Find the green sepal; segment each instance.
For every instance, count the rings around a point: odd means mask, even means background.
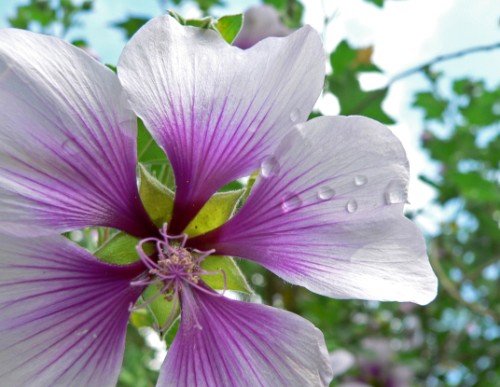
[[[139,193],[143,204],[148,214],[156,226],[160,228],[171,219],[172,215],[174,199],[174,193],[152,176],[143,165],[139,164],[140,178],[140,184]]]
[[[244,204],[248,198],[255,183],[259,174],[259,172],[258,170],[256,171],[250,175],[248,182],[246,186],[245,191],[240,203],[240,206]]]
[[[184,231],[190,237],[192,237],[203,234],[220,226],[226,222],[234,212],[237,206],[239,200],[245,191],[243,188],[242,190],[222,192],[216,193],[205,205],[196,216],[189,224]]]
[[[136,250],[136,247],[141,239],[129,235],[121,232],[116,234],[100,247],[93,253],[98,259],[112,264],[123,265],[129,264],[141,260]],[[151,253],[155,250],[153,245],[144,244],[145,253]]]
[[[137,328],[146,327],[151,327],[153,324],[153,318],[150,312],[144,308],[143,308],[132,312],[130,316],[130,322],[133,326]]]
[[[253,294],[254,292],[246,280],[243,274],[232,257],[212,255],[204,259],[201,265],[204,270],[208,272],[220,272],[216,274],[209,274],[201,275],[202,280],[213,289],[220,290],[224,289],[234,291],[249,293]],[[224,276],[221,271],[224,271],[226,278],[226,284],[224,284]]]
[[[204,29],[215,29],[214,27],[213,20],[211,17],[207,17],[200,19],[186,19],[176,12],[171,10],[168,10],[168,12],[169,16],[173,17],[179,24],[183,25],[196,27]]]
[[[242,27],[243,23],[243,14],[236,14],[224,16],[218,19],[214,24],[217,30],[227,43],[231,44],[234,40],[240,31]]]
[[[210,29],[216,31],[222,36],[224,40],[230,44],[232,43],[242,28],[243,22],[243,15],[241,14],[227,15],[215,20],[211,17],[207,17],[200,19],[186,19],[174,11],[170,10],[167,13],[174,18],[178,22],[182,25],[191,26],[204,29]]]
[[[180,311],[178,299],[176,303],[173,298],[170,302],[162,295],[147,305],[147,308],[151,314],[156,325],[160,328],[165,325],[173,313],[169,326],[164,327],[164,333],[176,319]],[[159,293],[164,285],[163,281],[161,283],[149,285],[143,293],[142,298],[145,303]],[[177,294],[173,294],[172,297],[176,298]],[[173,309],[176,304],[175,311]]]

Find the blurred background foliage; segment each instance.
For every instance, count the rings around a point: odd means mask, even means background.
[[[500,84],[489,85],[482,79],[463,78],[450,80],[446,75],[434,69],[437,63],[476,52],[498,49],[500,45],[469,48],[465,51],[442,56],[407,71],[392,79],[384,87],[369,91],[363,90],[360,83],[360,74],[382,72],[371,60],[373,47],[353,47],[344,39],[329,55],[331,67],[326,77],[324,93],[336,96],[341,114],[356,114],[368,116],[389,125],[396,121],[384,111],[383,102],[390,88],[398,80],[416,73],[424,74],[428,82],[427,89],[416,93],[413,98],[413,108],[421,112],[422,124],[425,129],[421,137],[421,151],[427,153],[438,173],[419,177],[435,190],[434,204],[415,213],[407,213],[409,217],[431,211],[438,206],[447,216],[439,221],[437,233],[428,238],[429,256],[440,281],[439,295],[433,303],[425,307],[404,303],[385,303],[329,299],[289,285],[254,264],[241,261],[241,266],[262,302],[295,312],[310,320],[324,332],[338,375],[332,385],[336,386],[355,381],[373,386],[500,386],[500,306],[499,302],[500,244],[500,138]],[[81,14],[92,14],[95,3],[104,0],[19,0],[15,13],[7,16],[10,26],[66,37],[69,31],[81,23]],[[133,387],[154,386],[159,362],[157,351],[151,347],[151,335],[140,334],[134,325],[130,325],[124,364],[119,385]],[[174,184],[173,176],[163,153],[140,123],[139,128],[139,159],[157,177],[171,188]],[[296,0],[263,0],[275,8],[284,27],[294,29],[301,25],[305,5]],[[194,3],[205,17],[209,15],[213,6],[224,7],[225,0],[159,1],[163,9],[185,3]],[[131,15],[109,27],[121,30],[127,39],[149,19],[140,15]],[[95,241],[101,237],[86,230],[81,238]],[[383,9],[385,0],[365,0]],[[83,37],[71,42],[81,47],[88,47]],[[229,188],[234,189],[243,185],[235,181]]]

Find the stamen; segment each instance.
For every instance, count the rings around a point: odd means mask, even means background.
[[[166,323],[161,326],[155,326],[161,334],[168,328],[175,318],[177,309],[180,302],[180,292],[185,291],[190,291],[188,287],[193,287],[202,292],[215,296],[222,296],[227,289],[227,280],[225,270],[207,271],[201,267],[202,262],[216,250],[202,251],[185,247],[188,238],[187,234],[173,236],[167,235],[167,225],[165,224],[159,232],[163,239],[159,238],[147,238],[140,241],[136,249],[141,260],[148,270],[135,280],[131,282],[131,286],[145,286],[163,284],[155,295],[134,307],[131,307],[131,311],[146,307],[162,296],[165,300],[173,302],[172,309]],[[212,291],[203,281],[201,277],[205,275],[217,275],[222,273],[224,281],[224,289],[222,294]],[[146,243],[154,246],[155,250],[154,254],[147,254],[145,250]],[[195,326],[201,329],[200,321],[195,321]],[[185,302],[190,304],[192,299]]]

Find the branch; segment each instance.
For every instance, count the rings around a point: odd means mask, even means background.
[[[417,66],[404,71],[399,74],[395,76],[389,81],[388,86],[397,81],[412,75],[416,73],[421,72],[433,65],[446,61],[462,57],[470,54],[489,51],[500,48],[500,42],[492,44],[472,47],[455,52],[438,56],[431,60],[427,62]]]
[[[440,284],[444,289],[451,297],[474,313],[489,317],[498,323],[500,320],[500,316],[494,311],[487,308],[482,305],[475,303],[469,302],[463,299],[459,291],[452,282],[447,276],[438,260],[435,256],[435,254],[429,254],[431,263],[439,280]]]
[[[498,43],[468,48],[463,50],[438,56],[428,62],[404,71],[390,79],[385,87],[375,90],[374,90],[358,103],[351,111],[345,114],[360,114],[368,106],[390,87],[393,83],[417,73],[424,71],[427,68],[438,63],[465,56],[474,53],[494,50],[500,48],[500,42]]]

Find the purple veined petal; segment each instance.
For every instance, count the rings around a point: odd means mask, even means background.
[[[118,72],[120,80],[129,94],[135,111],[143,120],[155,139],[166,152],[173,166],[177,186],[173,218],[169,225],[171,233],[180,233],[214,192],[230,181],[251,174],[269,154],[273,153],[283,136],[291,130],[294,123],[305,121],[322,89],[325,70],[325,58],[319,36],[311,27],[305,27],[285,38],[269,38],[246,50],[230,46],[214,31],[182,26],[172,18],[166,16],[154,19],[145,25],[127,44],[119,61]]]
[[[331,297],[381,300],[410,301],[422,304],[430,302],[436,295],[437,282],[426,254],[425,242],[418,228],[403,215],[408,179],[408,162],[403,148],[399,141],[385,126],[364,117],[322,117],[301,125],[282,142],[275,155],[278,173],[267,177],[260,176],[248,200],[239,213],[218,229],[189,241],[189,245],[202,249],[216,249],[217,253],[237,256],[255,261],[292,283],[306,287],[312,291]]]
[[[248,303],[232,300],[216,294],[212,295],[192,287],[184,286],[182,290],[182,312],[179,330],[160,372],[157,387],[220,386],[234,386],[249,387],[266,386],[285,387],[327,386],[332,378],[328,355],[322,333],[308,321],[292,313],[262,305]]]
[[[13,29],[0,30],[0,158],[0,231],[36,235],[53,232],[58,232],[95,225],[115,227],[138,236],[145,236],[155,231],[139,199],[136,180],[136,117],[130,109],[122,88],[113,72],[90,57],[83,51],[56,38]]]
[[[5,386],[114,386],[121,368],[130,304],[134,304],[143,289],[130,286],[130,282],[143,269],[139,265],[119,267],[100,262],[89,253],[60,236],[53,236],[24,239],[1,235],[0,240],[0,343],[0,379]]]

